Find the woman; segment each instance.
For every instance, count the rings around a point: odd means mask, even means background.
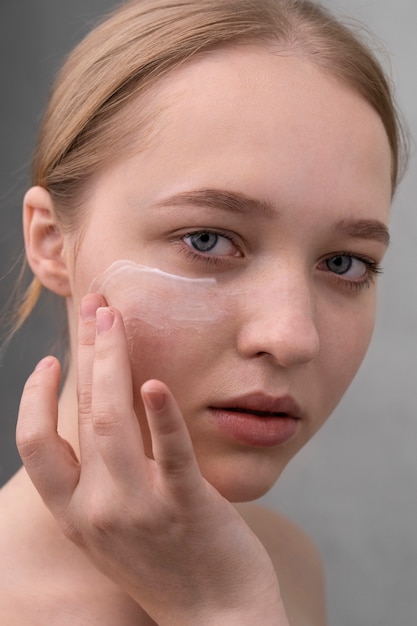
[[[167,4],[158,0],[129,2],[92,33],[69,58],[58,80],[43,123],[34,162],[33,186],[24,197],[24,225],[27,259],[35,277],[19,312],[18,325],[28,316],[42,286],[66,299],[70,348],[68,368],[58,402],[59,364],[52,356],[40,362],[23,392],[17,435],[18,446],[25,466],[2,491],[1,548],[7,562],[3,575],[0,616],[8,623],[193,624],[325,624],[321,567],[315,549],[302,533],[283,518],[248,503],[270,489],[288,462],[328,418],[356,373],[368,346],[374,323],[376,277],[388,242],[389,207],[399,176],[401,135],[387,81],[371,54],[353,35],[310,2],[235,0]]]

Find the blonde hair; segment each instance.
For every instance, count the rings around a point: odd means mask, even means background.
[[[134,0],[123,5],[90,33],[72,52],[57,78],[41,128],[33,162],[32,183],[46,188],[51,193],[59,226],[70,231],[78,224],[89,180],[107,163],[125,153],[132,133],[132,117],[125,114],[129,105],[174,69],[196,55],[214,48],[247,43],[276,43],[283,49],[307,57],[311,62],[349,85],[363,96],[378,113],[385,127],[392,153],[392,187],[394,192],[400,176],[402,155],[405,155],[403,135],[394,104],[390,83],[369,47],[350,29],[331,16],[320,6],[307,0],[144,0]],[[36,277],[22,298],[16,320],[16,328],[20,326],[31,312],[39,296],[40,286]],[[142,130],[147,119],[135,121],[135,132]]]

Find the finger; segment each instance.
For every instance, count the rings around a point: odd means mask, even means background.
[[[173,396],[167,387],[162,382],[155,380],[150,380],[142,385],[141,391],[152,439],[152,448],[155,461],[165,481],[169,483],[170,487],[185,493],[192,489],[201,487],[201,476],[194,452],[192,442],[186,424],[179,408]]]
[[[38,365],[26,383],[22,396],[19,412],[16,435],[16,442],[21,457],[28,474],[39,493],[54,515],[67,506],[78,482],[80,470],[78,461],[73,450],[69,444],[58,435],[57,430],[58,408],[58,392],[60,377],[60,364],[54,357],[46,357]]]
[[[92,384],[93,368],[95,353],[96,325],[96,312],[98,308],[106,304],[105,299],[100,295],[92,293],[84,297],[81,302],[78,328],[77,383],[78,405],[78,421],[80,454],[81,461],[83,468],[87,467],[90,458],[96,456],[95,440],[91,418]]]
[[[138,475],[143,478],[147,464],[140,427],[134,409],[132,375],[126,334],[121,314],[115,309],[107,307],[97,309],[97,332],[93,373],[92,400],[92,421],[97,447],[113,479],[137,485]]]

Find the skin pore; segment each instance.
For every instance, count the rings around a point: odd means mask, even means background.
[[[29,263],[44,285],[67,297],[72,360],[59,402],[58,430],[79,455],[77,380],[77,343],[87,350],[89,331],[78,325],[79,308],[94,281],[120,260],[199,282],[212,279],[228,314],[189,327],[170,318],[168,304],[157,333],[137,308],[146,307],[146,298],[131,298],[131,289],[123,289],[123,276],[113,296],[103,288],[102,323],[114,316],[119,333],[122,316],[137,324],[127,343],[105,350],[116,369],[106,373],[107,388],[117,379],[125,396],[131,379],[133,408],[140,425],[146,458],[157,454],[139,389],[149,378],[161,381],[172,391],[188,429],[199,468],[209,484],[230,502],[245,502],[261,496],[273,485],[287,464],[326,421],[353,378],[368,347],[374,324],[377,270],[385,253],[391,193],[389,144],[380,118],[362,97],[303,58],[253,45],[214,51],[182,67],[155,88],[154,100],[170,104],[161,112],[152,144],[109,165],[92,183],[80,233],[59,236],[44,224],[53,222],[53,207],[45,189],[31,188],[25,199],[25,234]],[[222,431],[213,408],[250,392],[270,397],[290,397],[298,412],[295,433],[281,445],[248,445]],[[119,624],[150,624],[144,614],[138,621],[133,602],[110,585],[54,527],[54,521],[26,480],[21,478],[22,500],[34,514],[31,519],[41,545],[50,546],[56,558],[53,571],[59,571],[59,556],[66,555],[69,573],[61,588],[75,586],[81,571],[92,579],[96,603],[87,592],[85,606],[118,606]],[[316,607],[307,581],[298,592],[296,571],[303,571],[303,558],[296,556],[296,547],[304,542],[290,530],[287,555],[284,542],[268,536],[261,512],[253,522],[253,508],[238,507],[267,548],[279,577],[291,626],[323,625],[322,609]],[[123,470],[135,461],[127,442],[120,463]],[[22,545],[31,545],[33,528],[19,530]],[[285,535],[286,522],[276,517],[277,528]],[[50,476],[42,475],[45,501]]]

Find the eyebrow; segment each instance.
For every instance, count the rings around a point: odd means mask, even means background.
[[[378,241],[388,247],[390,241],[390,237],[388,229],[384,223],[378,220],[368,219],[364,219],[360,220],[351,220],[353,221],[341,220],[337,225],[337,229],[349,237],[361,239]]]
[[[260,215],[268,218],[275,217],[277,213],[272,204],[265,200],[257,199],[242,193],[210,188],[182,192],[162,199],[154,205],[158,207],[174,207],[186,205],[205,208],[212,208],[235,213],[253,215]],[[353,238],[378,241],[388,247],[390,240],[389,231],[382,221],[371,219],[363,219],[359,220],[342,220],[337,224],[336,229],[346,236]]]
[[[164,199],[156,203],[156,207],[170,206],[172,207],[188,205],[200,207],[219,209],[230,212],[243,214],[262,215],[268,217],[276,216],[276,212],[273,207],[269,202],[262,200],[253,198],[240,192],[235,192],[216,189],[200,189],[202,190],[188,191],[179,193]]]

